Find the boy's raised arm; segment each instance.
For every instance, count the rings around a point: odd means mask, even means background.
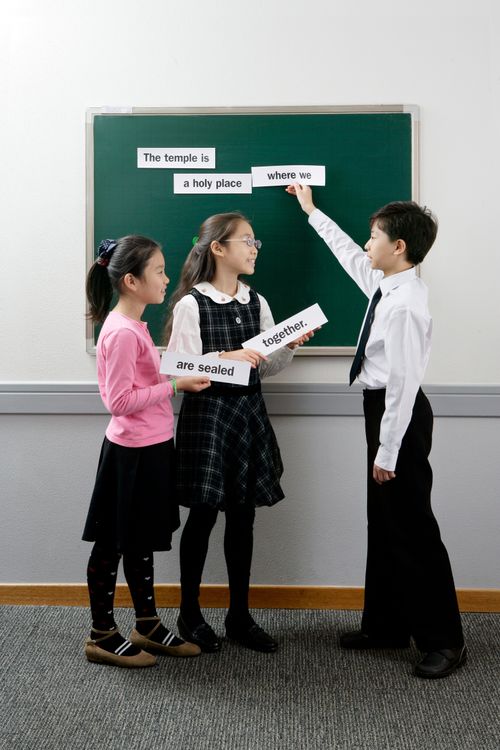
[[[299,204],[306,214],[310,215],[316,208],[312,199],[312,191],[310,187],[302,185],[298,183],[294,183],[286,188],[286,192],[297,197]]]
[[[286,188],[286,192],[296,196],[301,207],[309,217],[309,222],[328,246],[342,266],[364,293],[368,297],[372,297],[379,284],[383,273],[372,270],[370,261],[362,250],[336,223],[317,208],[312,199],[312,191],[310,187],[295,183]]]

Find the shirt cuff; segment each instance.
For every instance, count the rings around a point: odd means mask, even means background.
[[[321,224],[324,220],[329,218],[319,209],[315,208],[308,218],[308,222],[312,227],[318,231]]]
[[[392,451],[388,449],[381,445],[378,450],[375,459],[374,463],[379,467],[387,471],[394,471],[396,466],[399,450]]]
[[[272,358],[275,354],[275,361],[279,364],[281,370],[288,365],[292,360],[296,352],[299,347],[292,349],[286,345],[269,356]]]
[[[272,354],[280,354],[281,359],[291,361],[295,353],[300,347],[298,346],[292,349],[287,345],[286,345]],[[272,356],[274,355],[269,355]]]

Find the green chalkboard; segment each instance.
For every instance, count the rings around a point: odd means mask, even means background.
[[[368,217],[374,210],[391,200],[410,200],[416,183],[415,148],[415,111],[395,106],[386,111],[376,107],[288,111],[266,110],[133,110],[124,114],[89,110],[87,121],[87,188],[88,210],[87,256],[90,265],[100,239],[138,233],[153,237],[163,246],[172,293],[176,285],[181,267],[202,221],[211,214],[237,209],[251,220],[256,237],[263,240],[255,275],[246,280],[268,299],[277,323],[318,301],[329,321],[308,346],[311,353],[344,353],[355,344],[367,300],[338,265],[310,225],[295,198],[286,194],[283,187],[254,188],[251,195],[180,195],[173,192],[173,172],[201,172],[201,168],[143,169],[137,168],[137,148],[210,147],[216,148],[216,168],[206,172],[249,173],[252,166],[303,164],[326,165],[326,186],[314,188],[315,204],[336,220],[361,246],[369,235]],[[150,306],[145,312],[155,342],[160,343],[168,300],[163,307]],[[89,351],[94,346],[96,331],[89,328]]]

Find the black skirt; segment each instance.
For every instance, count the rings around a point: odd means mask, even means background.
[[[123,447],[105,438],[102,446],[94,489],[82,539],[86,541],[96,541],[121,553],[171,549],[171,535],[180,525],[179,510],[175,494],[175,456],[173,439],[154,445],[138,448]]]

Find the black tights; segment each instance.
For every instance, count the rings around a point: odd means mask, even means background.
[[[92,550],[87,569],[87,577],[92,617],[92,627],[99,630],[110,630],[116,627],[114,619],[113,608],[118,567],[121,555],[103,545],[96,542]],[[136,617],[156,617],[156,609],[153,584],[154,580],[154,563],[152,550],[140,553],[124,554],[123,559],[124,572],[134,605]]]
[[[182,533],[180,545],[181,589],[181,613],[184,620],[192,627],[203,621],[199,606],[199,594],[201,579],[208,549],[209,537],[217,519],[218,511],[210,507],[200,506],[191,509]],[[255,515],[255,508],[242,507],[225,511],[226,521],[224,539],[224,551],[229,580],[230,602],[229,615],[235,620],[244,624],[249,618],[248,597],[253,546],[253,526]]]

